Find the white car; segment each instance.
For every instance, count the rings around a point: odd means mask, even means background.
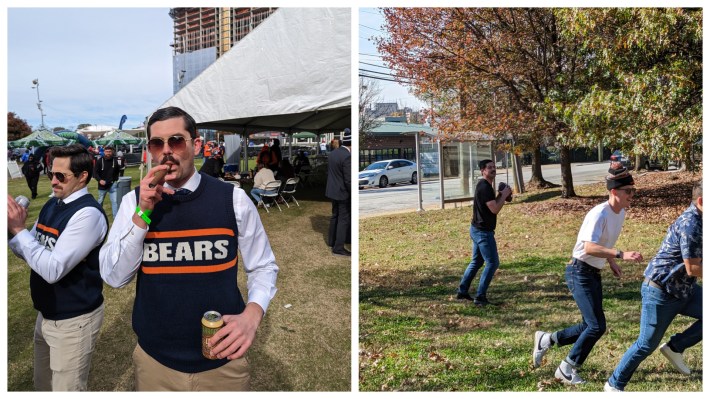
[[[366,167],[363,171],[359,172],[359,188],[372,187],[378,186],[382,188],[398,183],[409,182],[413,184],[417,183],[416,163],[408,160],[400,159],[386,160],[375,162]]]

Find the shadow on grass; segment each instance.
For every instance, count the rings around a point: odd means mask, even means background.
[[[559,198],[562,192],[561,190],[553,189],[549,189],[551,190],[546,190],[538,192],[539,193],[532,194],[526,197],[519,202],[523,203],[529,203],[545,201],[550,199]]]
[[[469,301],[455,299],[458,283],[466,265],[456,263],[427,266],[425,272],[406,270],[377,270],[376,278],[361,272],[360,297],[360,342],[365,351],[375,351],[375,358],[382,357],[376,368],[370,368],[371,360],[361,357],[361,390],[439,390],[536,391],[542,377],[546,390],[566,390],[562,385],[553,381],[551,370],[530,372],[530,340],[535,330],[542,329],[553,331],[582,321],[581,316],[566,285],[564,274],[567,257],[550,257],[529,257],[501,265],[489,288],[488,297],[497,306],[477,307]],[[623,282],[606,273],[603,277],[605,307],[620,309],[607,314],[610,326],[621,328],[621,323],[637,324],[637,315],[629,321],[628,309],[637,309],[640,301],[638,276],[630,276]],[[608,377],[606,368],[597,370],[592,363],[585,371],[589,377],[602,379]],[[469,291],[474,295],[481,273],[480,269]],[[568,348],[555,349],[554,359],[563,357]],[[436,377],[424,379],[417,377],[424,374]],[[548,380],[544,380],[546,373],[550,374]]]

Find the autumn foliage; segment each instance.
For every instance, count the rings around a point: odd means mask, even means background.
[[[539,156],[540,145],[555,145],[560,151],[563,197],[575,197],[570,166],[570,149],[579,146],[594,147],[600,142],[606,146],[649,155],[682,157],[701,134],[701,89],[702,11],[679,9],[562,9],[540,8],[383,8],[384,28],[390,35],[376,39],[378,48],[393,73],[411,83],[416,94],[433,104],[433,124],[440,132],[442,141],[463,139],[471,132],[484,132],[500,139],[513,139],[517,145],[533,153],[533,180],[543,181]]]
[[[12,112],[8,112],[8,120],[7,129],[8,135],[7,140],[10,141],[16,140],[26,136],[31,133],[31,128],[25,120],[19,118],[16,114]]]

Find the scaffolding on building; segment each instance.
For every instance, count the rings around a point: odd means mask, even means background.
[[[182,54],[204,49],[215,48],[217,57],[221,56],[249,33],[274,12],[277,8],[171,8],[169,15],[174,21],[173,55]]]

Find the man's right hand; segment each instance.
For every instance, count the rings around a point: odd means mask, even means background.
[[[502,197],[507,199],[512,193],[512,188],[508,185],[506,185],[506,186],[500,193]]]
[[[159,165],[151,169],[150,169],[144,179],[140,183],[140,191],[139,206],[143,211],[150,210],[152,211],[157,203],[162,200],[162,193],[174,194],[174,190],[167,188],[163,186],[164,181],[162,178],[152,189],[149,185],[153,182],[156,172],[160,170],[167,170],[170,165]]]

